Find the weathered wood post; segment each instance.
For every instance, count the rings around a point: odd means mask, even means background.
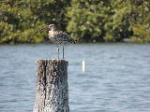
[[[38,63],[38,69],[36,87],[36,96],[35,103],[34,107],[33,112],[69,112],[68,95],[68,80],[67,82],[68,77],[67,70],[68,62],[64,60],[39,60]]]

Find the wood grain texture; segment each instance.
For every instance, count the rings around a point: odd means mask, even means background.
[[[34,107],[33,112],[69,112],[69,104],[68,88],[68,76],[67,72],[68,62],[63,60],[39,60],[38,63],[37,81],[36,84],[36,96],[35,103]]]

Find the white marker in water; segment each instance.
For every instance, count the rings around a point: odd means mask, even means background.
[[[82,60],[82,71],[84,74],[85,70],[85,60]]]

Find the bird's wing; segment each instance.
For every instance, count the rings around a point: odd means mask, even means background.
[[[57,40],[61,42],[61,43],[65,42],[69,42],[69,35],[67,33],[60,31],[58,32],[57,32],[56,36],[57,34]]]

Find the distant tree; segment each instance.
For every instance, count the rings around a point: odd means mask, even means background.
[[[137,0],[132,0],[131,5],[132,3],[132,12],[130,17],[130,21],[131,27],[133,31],[133,35],[131,39],[132,41],[143,42],[150,42],[150,12],[149,14],[150,10],[150,1],[148,0],[141,0],[135,1]]]
[[[69,3],[70,0],[66,0],[65,2],[61,0],[25,0],[27,1],[20,0],[22,1],[14,0],[7,0],[3,1],[0,1],[0,13],[1,17],[0,18],[0,43],[7,43],[14,42],[12,43],[23,42],[33,43],[36,42],[43,42],[46,36],[46,32],[44,33],[38,33],[40,32],[34,33],[39,29],[47,24],[52,23],[54,23],[61,28],[65,29],[63,28],[66,26],[65,15],[65,8]]]
[[[108,14],[110,9],[109,8],[109,0],[76,0],[72,0],[71,5],[67,10],[67,14],[66,15],[68,18],[68,22],[67,31],[71,33],[71,36],[75,38],[76,40],[81,41],[85,41],[89,42],[94,41],[94,42],[99,41],[103,41],[104,32],[104,28],[105,20],[106,20],[108,16],[106,15]]]
[[[130,24],[128,15],[132,12],[130,11],[132,11],[130,2],[129,2],[126,0],[125,1],[121,0],[112,0],[111,3],[111,11],[110,9],[111,14],[109,14],[109,16],[106,22],[105,21],[105,26],[106,34],[104,38],[107,41],[121,41],[126,38],[129,38],[131,36],[132,32],[131,28],[130,30]]]

